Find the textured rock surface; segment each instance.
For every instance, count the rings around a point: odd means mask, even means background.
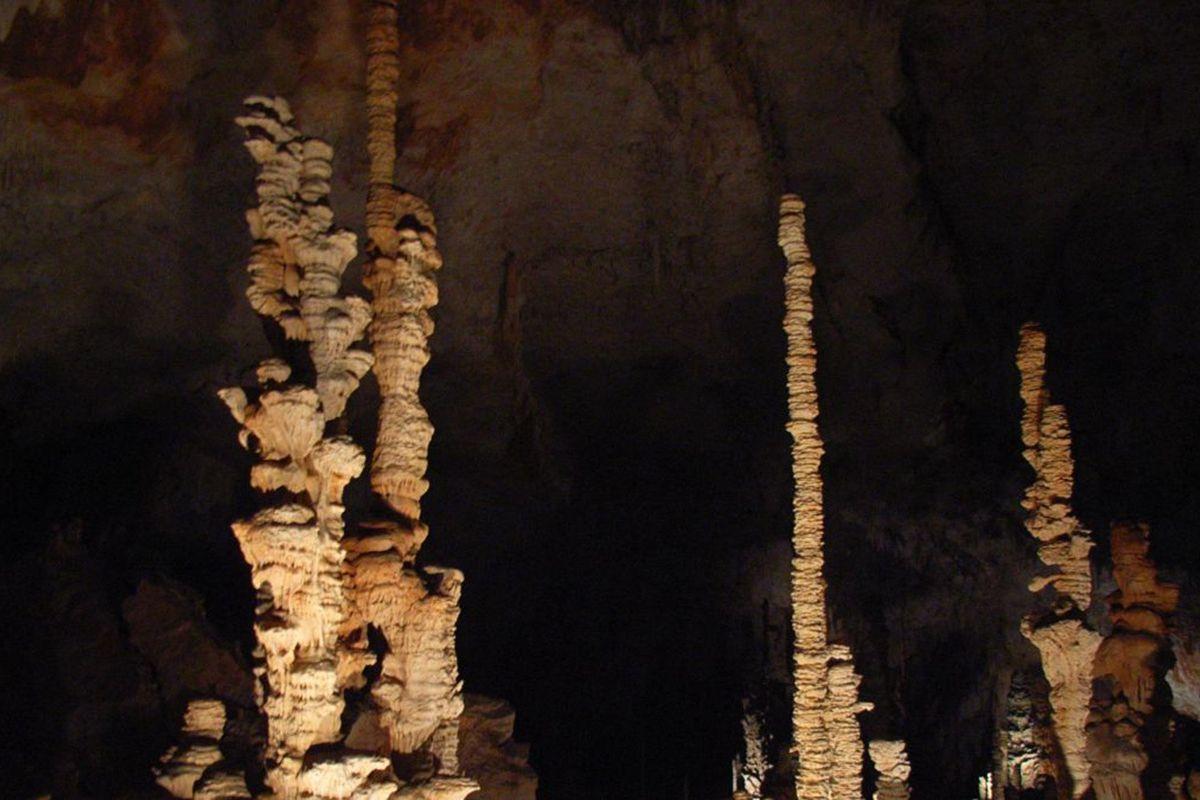
[[[221,759],[220,742],[223,736],[226,718],[224,705],[221,701],[209,699],[190,701],[184,714],[179,743],[171,748],[163,757],[160,765],[156,770],[156,782],[174,797],[191,799],[196,796],[195,787],[206,771]],[[240,795],[249,798],[248,792]]]
[[[433,213],[425,202],[395,186],[396,136],[400,43],[400,25],[395,0],[372,3],[368,16],[366,62],[369,175],[365,217],[370,260],[362,278],[371,293],[370,337],[379,392],[378,421],[370,470],[371,490],[387,513],[362,527],[367,535],[356,543],[350,571],[360,615],[382,638],[381,670],[370,691],[392,752],[404,756],[423,753],[431,759],[434,778],[422,791],[451,800],[472,791],[475,785],[460,775],[458,727],[463,708],[455,638],[463,580],[462,573],[454,569],[416,566],[416,557],[429,532],[421,518],[420,502],[427,489],[428,448],[434,430],[419,395],[422,372],[430,357],[428,339],[434,328],[429,311],[437,302],[436,272],[442,265]]]
[[[858,699],[859,676],[855,673],[850,648],[830,643],[828,635],[824,566],[825,532],[820,470],[824,447],[816,424],[819,412],[816,380],[817,353],[812,334],[812,283],[815,270],[805,238],[804,204],[796,195],[786,195],[781,199],[779,241],[787,261],[784,326],[788,341],[789,432],[793,439],[793,472],[795,487],[792,580],[792,622],[794,634],[793,748],[796,755],[796,797],[800,800],[861,797],[862,787],[863,743],[855,715],[873,706]]]
[[[904,742],[892,740],[871,740],[868,744],[869,757],[878,774],[874,800],[907,800],[911,795],[908,784],[911,771]]]
[[[472,797],[476,800],[535,800],[538,782],[537,775],[528,763],[529,745],[514,740],[515,711],[507,701],[467,693],[464,698],[465,708],[460,720],[459,739],[459,759],[463,772],[479,784],[480,792]]]
[[[1056,598],[1050,614],[1035,612],[1022,621],[1022,633],[1038,648],[1048,686],[1054,731],[1065,769],[1056,770],[1060,796],[1082,797],[1088,788],[1089,763],[1086,751],[1085,726],[1092,694],[1092,665],[1102,637],[1083,618],[1092,601],[1091,536],[1076,519],[1070,507],[1074,481],[1074,464],[1065,407],[1051,403],[1045,380],[1046,335],[1031,322],[1021,328],[1017,359],[1024,410],[1021,427],[1025,458],[1036,474],[1022,504],[1028,514],[1025,527],[1038,542],[1038,556],[1051,573],[1030,583],[1031,592],[1051,587]]]
[[[346,400],[372,362],[370,355],[350,347],[364,335],[371,315],[364,300],[340,295],[342,273],[357,251],[352,232],[335,229],[327,200],[333,150],[325,143],[299,134],[287,103],[279,98],[251,97],[238,123],[247,133],[246,147],[260,167],[256,187],[259,205],[246,214],[255,243],[248,268],[252,282],[246,294],[255,310],[278,325],[287,339],[304,341],[313,371],[310,384],[291,379],[300,366],[271,360],[258,367],[259,395],[253,402],[240,387],[219,393],[242,428],[238,440],[262,459],[251,471],[251,484],[262,493],[283,489],[296,499],[266,508],[232,525],[258,593],[255,629],[262,661],[256,668],[260,704],[267,721],[266,782],[279,798],[386,798],[398,789],[387,756],[319,750],[341,741],[346,688],[363,684],[363,672],[373,660],[355,615],[353,583],[344,567],[343,490],[365,467],[363,451],[347,436],[325,436],[326,429],[342,415]]]
[[[1017,625],[1035,599],[1025,588],[1038,562],[1017,505],[1024,485],[1012,351],[1019,322],[1037,316],[1050,334],[1050,379],[1074,426],[1077,516],[1096,531],[1118,516],[1151,520],[1162,564],[1194,563],[1200,329],[1194,168],[1198,142],[1197,11],[1192,3],[787,2],[776,0],[564,3],[471,2],[404,4],[396,179],[436,208],[444,270],[422,399],[436,428],[422,511],[435,533],[423,553],[465,570],[460,665],[468,686],[514,700],[548,798],[607,797],[727,791],[744,687],[740,671],[768,649],[747,632],[786,628],[790,523],[776,199],[784,189],[804,194],[819,271],[814,311],[825,446],[828,608],[889,728],[869,736],[907,740],[915,797],[969,797],[991,751],[995,675],[1038,662]],[[112,609],[157,571],[195,588],[226,639],[248,639],[255,597],[228,522],[257,507],[227,416],[211,394],[271,352],[255,314],[241,298],[248,241],[241,221],[254,172],[229,121],[248,92],[288,96],[309,132],[336,145],[331,201],[340,221],[362,233],[367,172],[363,102],[367,2],[222,3],[211,0],[71,0],[61,13],[17,23],[0,47],[0,248],[5,264],[0,335],[0,475],[4,476],[5,622],[31,649],[7,654],[23,691],[4,697],[4,771],[22,797],[46,792],[57,763],[109,797],[162,754],[172,722]],[[43,580],[51,521],[83,517],[93,600],[58,616]],[[369,375],[347,409],[352,433],[366,447],[374,434],[354,405],[375,391]]]
[[[1116,523],[1111,530],[1111,552],[1113,576],[1118,588],[1108,599],[1113,630],[1101,643],[1094,662],[1095,693],[1088,721],[1087,753],[1091,764],[1092,783],[1097,800],[1138,800],[1145,796],[1142,776],[1152,755],[1161,760],[1167,753],[1151,753],[1145,736],[1146,722],[1156,710],[1156,696],[1164,678],[1169,644],[1166,634],[1169,618],[1179,604],[1179,587],[1159,580],[1156,566],[1149,558],[1149,530],[1144,524]],[[1151,786],[1152,793],[1165,788]]]

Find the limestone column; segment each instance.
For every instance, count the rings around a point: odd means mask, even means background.
[[[909,800],[911,795],[908,782],[911,771],[904,742],[897,740],[873,740],[868,743],[868,753],[873,764],[879,775],[873,800]]]
[[[279,324],[286,337],[308,347],[259,364],[255,389],[230,388],[220,394],[241,426],[240,442],[262,459],[252,468],[251,483],[260,492],[283,492],[282,500],[233,525],[258,595],[255,623],[259,701],[267,721],[266,780],[278,798],[388,798],[397,788],[386,756],[350,753],[340,746],[345,688],[361,685],[363,669],[372,661],[352,606],[344,567],[342,490],[365,466],[363,451],[347,436],[331,434],[349,396],[372,363],[371,355],[352,346],[361,339],[371,316],[367,302],[340,293],[341,274],[357,252],[353,233],[335,228],[327,201],[332,150],[326,143],[300,134],[286,102],[279,98],[251,97],[237,122],[247,133],[246,147],[258,164],[257,207],[246,214],[255,243],[248,268],[252,282],[246,294],[255,310]]]
[[[1051,403],[1045,380],[1045,334],[1031,322],[1021,328],[1017,358],[1024,411],[1021,424],[1025,458],[1035,471],[1035,480],[1027,489],[1023,504],[1027,513],[1026,528],[1038,542],[1039,559],[1050,568],[1050,575],[1035,579],[1028,588],[1035,593],[1048,587],[1054,591],[1053,609],[1047,614],[1032,614],[1022,622],[1022,633],[1038,648],[1047,680],[1055,734],[1064,760],[1058,781],[1060,796],[1081,797],[1088,788],[1088,764],[1085,752],[1085,727],[1091,695],[1092,665],[1101,637],[1087,625],[1084,615],[1091,602],[1092,585],[1089,555],[1093,545],[1090,534],[1073,515],[1069,502],[1073,488],[1073,465],[1069,427],[1064,406]]]
[[[822,488],[820,473],[823,445],[817,426],[816,350],[812,332],[812,283],[815,270],[805,239],[804,204],[796,195],[785,195],[781,200],[779,242],[787,261],[784,328],[787,338],[789,432],[793,438],[794,518],[791,589],[794,641],[793,664],[793,744],[796,760],[796,800],[839,800],[862,797],[863,744],[855,715],[872,707],[856,697],[860,678],[855,672],[849,647],[828,642],[823,550],[824,528]]]
[[[370,697],[393,754],[428,756],[435,776],[418,791],[442,798],[462,797],[478,787],[461,776],[458,761],[458,720],[463,710],[462,689],[458,674],[455,637],[463,577],[456,569],[416,566],[416,556],[429,531],[421,519],[420,501],[429,486],[425,476],[433,427],[419,398],[420,378],[429,357],[428,339],[434,328],[429,311],[437,302],[436,272],[442,265],[433,215],[426,202],[394,186],[396,109],[399,74],[399,37],[396,0],[375,0],[369,5],[367,36],[367,86],[369,181],[366,215],[369,259],[363,279],[371,294],[372,321],[369,330],[380,394],[377,435],[369,478],[378,509],[353,543],[349,567],[357,612],[382,635],[385,644],[380,673],[370,689]]]
[[[1179,587],[1159,581],[1154,563],[1149,558],[1149,532],[1145,524],[1117,523],[1111,529],[1113,576],[1119,588],[1108,598],[1113,630],[1099,646],[1094,665],[1095,691],[1087,733],[1087,751],[1090,762],[1092,784],[1097,800],[1140,800],[1143,796],[1141,775],[1149,760],[1142,734],[1146,719],[1157,711],[1151,699],[1165,677],[1165,655],[1169,647],[1167,621],[1178,605]]]

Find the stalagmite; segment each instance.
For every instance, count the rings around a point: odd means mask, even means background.
[[[381,512],[362,526],[360,538],[349,543],[351,592],[358,616],[381,634],[385,645],[380,672],[370,688],[370,699],[393,754],[425,754],[430,760],[434,779],[405,789],[407,794],[453,800],[478,788],[460,775],[458,760],[458,720],[463,711],[462,688],[458,675],[455,639],[463,575],[455,569],[416,566],[415,558],[429,531],[420,518],[420,501],[426,490],[427,454],[433,428],[418,395],[422,371],[429,358],[428,338],[434,327],[429,311],[437,302],[436,270],[441,266],[433,214],[425,202],[394,185],[396,108],[399,73],[399,37],[396,0],[377,0],[370,5],[367,35],[367,86],[369,181],[366,215],[369,257],[363,280],[372,294],[370,334],[380,395],[377,437],[370,469],[370,482]]]
[[[743,756],[738,762],[737,786],[749,797],[755,800],[762,797],[762,788],[770,767],[768,760],[765,723],[761,711],[754,707],[749,700],[743,698],[743,713],[741,719],[741,725],[743,737]]]
[[[195,785],[205,771],[221,759],[219,744],[222,737],[226,718],[224,704],[218,700],[207,699],[191,701],[186,709],[179,741],[162,757],[160,766],[155,770],[156,782],[173,796],[179,798],[193,798]]]
[[[259,599],[254,627],[259,646],[260,702],[267,720],[266,781],[278,798],[386,798],[398,788],[386,757],[349,753],[340,747],[345,688],[361,685],[363,671],[374,659],[352,607],[346,578],[342,495],[345,485],[365,467],[364,452],[347,436],[326,434],[372,361],[370,354],[351,346],[362,337],[371,315],[365,300],[340,294],[341,274],[357,252],[353,233],[334,228],[327,200],[332,150],[326,143],[300,135],[284,100],[255,96],[246,101],[247,113],[236,121],[247,133],[246,147],[260,167],[257,183],[258,207],[246,214],[255,242],[248,269],[252,282],[246,294],[255,310],[277,322],[288,339],[306,342],[308,361],[267,360],[257,370],[259,386],[253,398],[242,388],[225,389],[220,394],[241,426],[240,441],[262,459],[252,469],[251,484],[261,492],[286,491],[287,499],[233,525]]]
[[[1034,789],[1051,780],[1058,786],[1063,783],[1058,756],[1058,744],[1053,732],[1052,711],[1049,704],[1048,689],[1039,676],[1032,675],[1027,669],[1011,673],[1001,697],[1003,712],[998,720],[995,765],[991,785],[1018,792]]]
[[[1084,728],[1091,696],[1092,662],[1101,637],[1087,626],[1083,615],[1091,603],[1092,584],[1089,555],[1093,545],[1090,534],[1073,515],[1069,504],[1073,486],[1073,465],[1068,424],[1064,406],[1051,404],[1045,381],[1045,336],[1034,324],[1023,325],[1017,355],[1023,404],[1022,431],[1025,458],[1035,471],[1035,481],[1028,487],[1023,505],[1027,512],[1026,528],[1039,541],[1038,556],[1052,570],[1048,577],[1035,579],[1029,587],[1034,593],[1051,586],[1057,594],[1054,609],[1048,616],[1030,616],[1023,621],[1022,633],[1038,648],[1050,690],[1054,727],[1073,797],[1081,797],[1088,787]],[[1060,785],[1060,796],[1064,796],[1066,788]]]
[[[785,195],[781,200],[779,242],[787,261],[784,326],[788,342],[789,431],[793,438],[794,516],[792,576],[791,586],[794,641],[793,745],[797,763],[795,777],[797,800],[824,800],[862,797],[863,745],[855,715],[872,707],[857,698],[860,677],[855,673],[849,648],[828,642],[824,568],[824,522],[820,466],[824,448],[817,426],[816,350],[812,333],[812,282],[815,270],[805,238],[803,201],[795,195]]]
[[[911,771],[904,742],[895,740],[871,740],[868,744],[868,753],[875,768],[879,775],[873,800],[908,800],[911,795],[908,785],[908,779]]]
[[[1088,755],[1091,762],[1091,778],[1097,800],[1139,800],[1143,797],[1141,774],[1149,760],[1140,733],[1146,718],[1156,710],[1152,700],[1165,675],[1165,652],[1169,647],[1166,622],[1178,605],[1179,588],[1158,580],[1156,567],[1149,558],[1148,530],[1146,525],[1114,523],[1111,534],[1113,576],[1119,589],[1108,598],[1113,630],[1100,646],[1096,654],[1094,672],[1096,690],[1088,723]]]

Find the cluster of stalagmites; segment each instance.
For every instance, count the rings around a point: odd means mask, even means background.
[[[1099,646],[1094,665],[1095,684],[1091,711],[1087,723],[1087,753],[1091,766],[1091,782],[1098,800],[1139,800],[1143,797],[1141,775],[1150,761],[1140,734],[1146,719],[1156,711],[1153,699],[1164,678],[1169,644],[1166,622],[1178,605],[1179,587],[1158,581],[1156,566],[1149,558],[1149,539],[1146,525],[1119,523],[1112,526],[1111,544],[1113,576],[1118,588],[1108,599],[1112,631]]]
[[[257,207],[246,214],[254,239],[247,296],[256,312],[276,322],[287,340],[305,345],[258,365],[256,389],[226,388],[220,394],[241,426],[240,441],[261,458],[251,471],[252,486],[282,500],[233,525],[258,596],[255,622],[257,697],[267,722],[264,781],[277,798],[430,798],[457,800],[478,787],[458,774],[457,726],[462,707],[454,640],[462,578],[456,570],[417,567],[413,561],[427,531],[416,516],[431,428],[423,412],[394,402],[396,393],[414,401],[421,368],[427,359],[428,307],[437,294],[427,273],[421,275],[420,300],[404,305],[414,291],[409,276],[375,266],[376,314],[365,300],[341,294],[341,276],[357,251],[354,234],[334,227],[328,199],[332,150],[326,143],[301,135],[284,100],[255,96],[238,122],[247,132],[247,148],[258,164]],[[374,364],[385,396],[371,483],[389,507],[411,513],[366,524],[348,534],[343,521],[342,491],[366,466],[364,451],[341,431],[346,400]],[[183,743],[165,758],[159,781],[178,797],[249,797],[239,777],[206,773],[218,759],[223,707],[201,700],[189,708]],[[414,304],[423,315],[416,339],[398,316]],[[365,689],[367,698],[347,714],[346,691]],[[369,326],[377,357],[355,346]],[[394,755],[406,756],[414,774],[397,776]],[[382,642],[369,646],[367,626],[379,632]],[[427,236],[419,241],[437,257],[434,242]]]
[[[793,746],[796,757],[795,783],[797,800],[862,797],[863,746],[856,715],[872,706],[858,699],[859,676],[855,673],[849,647],[829,643],[825,594],[823,493],[820,470],[823,448],[817,425],[816,349],[812,332],[812,283],[815,270],[805,238],[803,201],[795,195],[784,195],[780,210],[779,243],[787,260],[784,325],[788,348],[789,431],[793,439],[794,515],[792,577],[793,671]]]
[[[1051,403],[1045,383],[1045,335],[1035,326],[1029,323],[1022,328],[1017,357],[1024,408],[1022,431],[1025,458],[1035,471],[1035,479],[1025,493],[1026,528],[1038,541],[1038,556],[1049,569],[1049,575],[1035,579],[1029,589],[1035,593],[1048,588],[1054,593],[1051,611],[1044,614],[1032,614],[1023,621],[1022,633],[1038,648],[1049,689],[1053,728],[1062,756],[1063,768],[1056,777],[1059,787],[1071,786],[1071,796],[1080,797],[1088,787],[1088,763],[1085,753],[1085,728],[1092,689],[1092,665],[1101,637],[1088,626],[1084,615],[1091,603],[1092,588],[1090,554],[1093,544],[1090,534],[1073,515],[1069,502],[1073,489],[1073,465],[1069,428],[1064,406]]]
[[[1014,759],[1052,758],[1035,731],[1028,746],[1007,752],[1007,786],[1043,775],[1054,775],[1061,796],[1082,797],[1090,789],[1097,800],[1139,800],[1143,797],[1142,774],[1150,760],[1140,734],[1147,718],[1156,711],[1153,697],[1165,678],[1169,650],[1168,619],[1178,604],[1178,587],[1160,582],[1150,558],[1147,526],[1120,522],[1111,527],[1112,574],[1119,589],[1107,599],[1112,631],[1106,638],[1088,626],[1085,614],[1092,601],[1090,553],[1093,541],[1070,511],[1074,469],[1064,407],[1050,403],[1045,384],[1045,336],[1032,324],[1023,327],[1017,357],[1025,410],[1022,425],[1025,455],[1037,474],[1025,497],[1028,530],[1039,542],[1039,556],[1051,572],[1030,584],[1031,591],[1053,588],[1051,611],[1028,616],[1022,631],[1038,648],[1049,689],[1055,751],[1061,754],[1061,765],[1016,764]]]

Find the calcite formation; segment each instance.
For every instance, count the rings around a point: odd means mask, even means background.
[[[340,293],[342,272],[357,253],[354,234],[334,227],[328,201],[331,147],[298,132],[286,102],[279,98],[251,97],[237,122],[247,133],[246,147],[258,164],[257,207],[246,214],[255,243],[248,268],[252,282],[246,294],[255,310],[277,323],[287,339],[305,343],[306,359],[292,352],[292,361],[273,358],[258,365],[256,392],[230,388],[220,394],[241,426],[240,441],[262,459],[251,471],[251,484],[262,492],[282,492],[282,501],[232,525],[259,597],[254,626],[259,648],[260,703],[267,719],[266,781],[278,798],[387,797],[398,788],[386,756],[348,753],[340,746],[345,689],[362,684],[364,670],[374,659],[352,603],[345,564],[342,494],[348,482],[361,473],[366,461],[362,450],[346,435],[327,435],[337,424],[349,395],[373,362],[370,354],[352,346],[362,338],[371,315],[366,301]]]
[[[795,195],[784,195],[780,210],[779,243],[787,260],[784,327],[787,338],[789,432],[793,438],[794,520],[791,588],[794,641],[793,660],[793,746],[796,756],[795,784],[797,800],[862,797],[863,746],[856,715],[872,706],[858,699],[857,691],[861,678],[855,672],[849,647],[829,643],[824,568],[824,527],[822,485],[820,474],[823,446],[817,424],[816,350],[812,330],[812,283],[815,270],[805,238],[803,201]]]
[[[899,740],[871,740],[868,744],[868,753],[878,775],[874,800],[907,800],[912,796],[907,782],[911,771],[904,742]]]
[[[369,260],[363,279],[372,296],[369,332],[380,395],[377,435],[369,479],[380,512],[362,526],[359,537],[350,546],[349,576],[357,615],[381,634],[384,649],[380,672],[370,688],[370,698],[392,753],[427,755],[434,778],[418,790],[442,798],[460,797],[479,787],[458,774],[458,721],[464,707],[454,644],[463,574],[455,569],[416,566],[415,558],[429,530],[420,517],[420,500],[429,486],[425,476],[433,427],[418,395],[421,373],[429,358],[428,338],[434,327],[429,311],[437,302],[436,270],[441,266],[432,211],[422,200],[397,188],[394,182],[399,33],[395,0],[382,0],[371,5],[368,19],[367,82],[369,181],[366,215]]]
[[[1050,781],[1061,783],[1057,744],[1052,725],[1052,716],[1046,684],[1028,670],[1019,670],[1012,673],[1003,689],[1001,701],[1003,712],[998,721],[994,771],[991,776],[991,785],[1018,792],[1035,789]]]
[[[219,744],[223,734],[226,718],[225,707],[220,700],[203,699],[190,702],[185,712],[179,743],[171,748],[162,758],[160,765],[155,771],[155,777],[158,784],[176,798],[194,798],[195,786],[207,769],[217,764],[222,759]]]
[[[1027,513],[1026,528],[1039,542],[1038,555],[1050,570],[1047,576],[1034,579],[1029,588],[1035,593],[1047,588],[1054,592],[1053,610],[1047,614],[1032,614],[1023,621],[1022,633],[1038,648],[1050,690],[1053,724],[1065,770],[1059,785],[1061,797],[1070,783],[1070,796],[1081,797],[1088,788],[1088,766],[1085,750],[1085,729],[1091,692],[1093,658],[1100,643],[1100,635],[1088,627],[1084,615],[1091,603],[1092,585],[1089,555],[1093,545],[1090,534],[1073,515],[1069,502],[1073,489],[1073,465],[1069,429],[1065,407],[1051,403],[1045,380],[1045,334],[1031,322],[1021,328],[1017,358],[1024,411],[1021,424],[1025,458],[1035,471],[1035,481],[1028,487],[1023,503]]]
[[[744,698],[741,724],[743,743],[743,753],[737,764],[737,786],[750,798],[761,798],[763,785],[770,767],[767,754],[766,728],[762,713]]]
[[[1113,629],[1097,650],[1094,667],[1095,691],[1087,734],[1087,750],[1091,765],[1091,778],[1097,800],[1140,800],[1143,796],[1141,774],[1150,761],[1140,734],[1145,719],[1156,711],[1153,698],[1165,675],[1168,619],[1178,606],[1179,587],[1158,580],[1156,567],[1149,557],[1149,537],[1147,525],[1120,523],[1112,525],[1111,540],[1113,576],[1118,588],[1108,599]]]

